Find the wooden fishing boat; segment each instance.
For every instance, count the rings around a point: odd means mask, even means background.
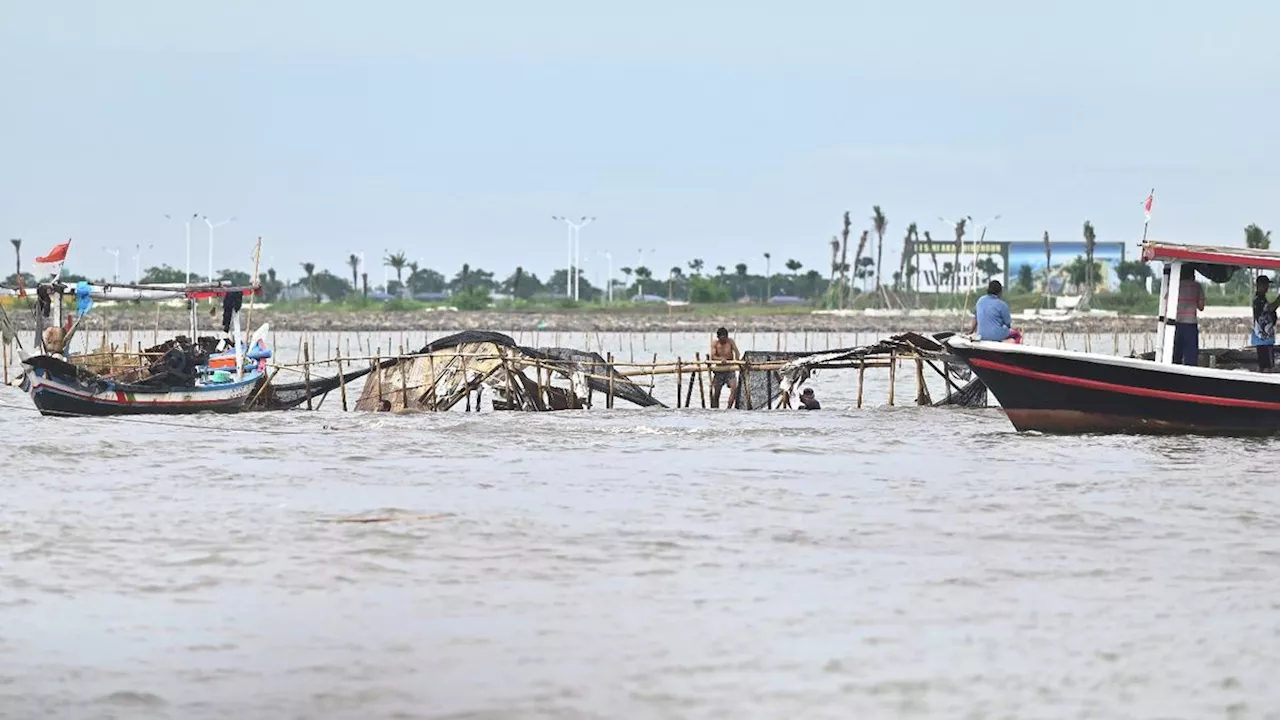
[[[1155,357],[1151,360],[1033,347],[1010,343],[974,341],[956,336],[946,342],[948,349],[966,362],[994,395],[1017,430],[1070,434],[1093,433],[1192,434],[1244,436],[1280,435],[1280,374],[1237,369],[1174,364],[1173,343],[1179,279],[1183,264],[1190,264],[1201,277],[1223,283],[1242,268],[1280,270],[1280,252],[1249,249],[1199,246],[1146,242],[1141,253],[1144,260],[1164,263]]]
[[[240,328],[240,311],[243,297],[260,293],[255,267],[253,285],[238,288],[223,281],[188,285],[102,284],[79,282],[73,286],[59,281],[58,276],[34,288],[36,335],[31,353],[21,347],[15,326],[0,309],[0,328],[6,342],[16,342],[25,373],[20,384],[43,414],[65,416],[98,416],[146,414],[185,414],[205,412],[238,412],[245,409],[259,387],[266,383],[266,360],[272,356],[265,343],[268,327],[263,324],[246,343]],[[95,366],[91,358],[70,355],[68,347],[96,299],[153,301],[185,298],[188,302],[191,323],[189,336],[180,337],[155,348],[157,355],[138,354],[125,369]],[[223,304],[223,337],[199,337],[196,300],[221,297]],[[64,297],[74,292],[76,303],[75,317],[64,317]]]
[[[221,380],[222,375],[197,379],[192,377],[187,385],[171,376],[164,376],[153,382],[126,383],[99,376],[53,355],[35,355],[23,360],[27,376],[27,388],[37,408],[45,415],[78,417],[153,414],[231,413],[242,411],[264,374],[256,369],[241,374],[238,379]]]

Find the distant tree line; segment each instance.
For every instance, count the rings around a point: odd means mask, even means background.
[[[831,260],[828,275],[790,258],[774,269],[771,252],[761,254],[768,272],[753,272],[746,263],[710,267],[699,257],[661,271],[641,265],[619,267],[622,277],[612,280],[615,301],[647,296],[698,303],[763,302],[782,295],[830,307],[849,307],[858,295],[885,306],[918,304],[923,291],[958,293],[960,282],[961,252],[971,219],[965,217],[955,223],[951,257],[939,259],[938,246],[928,231],[919,234],[916,222],[907,226],[897,267],[886,277],[875,269],[883,262],[883,241],[890,225],[880,206],[873,206],[869,229],[859,234],[850,263],[849,251],[852,223],[849,211],[844,213],[841,233],[830,240]],[[287,285],[274,268],[268,268],[261,278],[266,301],[283,298],[342,301],[366,296],[370,292],[383,292],[395,297],[427,297],[448,295],[453,304],[482,306],[495,294],[522,300],[564,300],[570,271],[558,268],[544,279],[518,266],[503,279],[491,271],[465,263],[452,275],[408,261],[405,252],[389,253],[381,262],[396,275],[382,287],[369,287],[368,278],[360,275],[360,257],[351,254],[341,275],[304,261],[299,278]],[[1102,270],[1093,257],[1097,234],[1091,222],[1082,224],[1085,254],[1058,268],[1062,281],[1088,303]],[[1007,269],[1012,289],[1024,293],[1051,294],[1052,245],[1047,231],[1043,235],[1046,265],[1042,279],[1027,265]],[[1118,263],[1115,268],[1122,293],[1146,293],[1151,270],[1146,263],[1137,260]],[[182,283],[188,279],[185,271],[161,264],[145,269],[141,283]],[[579,296],[583,302],[601,302],[608,291],[593,284],[586,273],[579,270]],[[1246,247],[1269,250],[1271,233],[1253,223],[1244,229]],[[223,269],[213,278],[237,285],[250,285],[251,277],[246,271]],[[20,272],[24,287],[33,287],[37,279],[18,264],[2,284],[16,288]],[[1001,274],[1000,265],[988,256],[977,261],[977,272],[988,280]],[[1253,274],[1236,273],[1225,290],[1249,293]],[[67,283],[90,279],[64,268],[61,277]],[[192,273],[191,282],[206,282],[206,277]],[[930,254],[920,253],[921,236]],[[927,274],[931,281],[921,288],[921,278]]]

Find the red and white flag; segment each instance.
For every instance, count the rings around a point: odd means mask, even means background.
[[[71,241],[70,238],[67,242],[56,245],[46,256],[36,258],[35,262],[41,264],[56,264],[64,262],[66,258]]]
[[[1153,201],[1153,190],[1144,201],[1145,222],[1150,223]]]

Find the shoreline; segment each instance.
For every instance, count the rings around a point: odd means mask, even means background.
[[[377,331],[450,332],[468,330],[579,332],[651,332],[710,333],[722,325],[732,332],[905,332],[933,332],[967,330],[968,316],[959,313],[922,315],[752,314],[703,315],[647,313],[592,313],[568,311],[528,312],[458,311],[410,312],[312,312],[259,310],[242,319],[246,332],[265,322],[280,332],[367,332]],[[1024,331],[1078,333],[1155,332],[1157,321],[1153,316],[1113,316],[1050,318],[1014,318],[1014,326]],[[121,312],[105,308],[90,314],[82,330],[123,330],[186,329],[189,318],[184,310],[166,308],[159,313]],[[1199,322],[1202,333],[1249,333],[1250,323],[1247,317],[1202,317]],[[200,313],[201,328],[212,329],[219,326],[222,317]],[[12,316],[20,329],[31,330],[31,317],[24,312]]]

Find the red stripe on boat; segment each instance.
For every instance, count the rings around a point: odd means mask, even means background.
[[[1123,385],[1101,381],[1042,372],[994,361],[971,357],[967,362],[978,367],[1040,380],[1090,389],[1106,391],[1129,395],[1231,407],[1239,407],[1268,410],[1280,410],[1280,403],[1274,402],[1211,396]]]

